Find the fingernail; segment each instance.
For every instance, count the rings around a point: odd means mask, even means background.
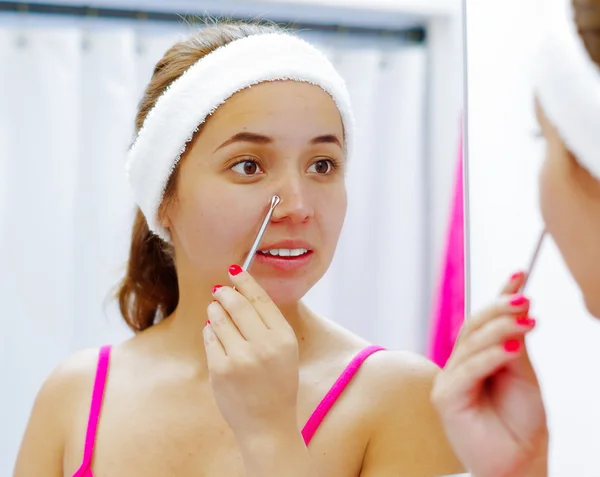
[[[504,344],[504,348],[506,352],[510,353],[514,353],[520,350],[521,345],[520,341],[519,341],[515,339],[512,339],[507,341]]]
[[[218,289],[222,287],[222,285],[215,285],[213,288],[212,293],[214,294]]]
[[[511,300],[510,305],[515,306],[520,306],[526,304],[528,301],[528,299],[522,295],[517,295],[516,297]]]
[[[510,277],[511,281],[514,281],[523,277],[524,273],[521,271],[519,271],[515,273]]]
[[[535,326],[536,322],[536,320],[527,316],[520,316],[522,317],[517,317],[516,320],[517,324],[523,326],[527,327],[531,327]]]
[[[211,324],[209,319],[207,322],[206,320],[205,326],[207,326]]]
[[[244,270],[238,265],[234,265],[236,264],[229,266],[229,273],[233,276],[235,276],[241,273]]]

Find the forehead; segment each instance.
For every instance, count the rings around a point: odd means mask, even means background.
[[[210,122],[241,124],[267,122],[274,119],[280,121],[284,119],[291,122],[295,119],[300,122],[309,121],[317,126],[322,125],[342,127],[341,117],[333,98],[320,87],[309,83],[296,81],[271,81],[258,84],[242,90],[230,97],[225,103],[220,106],[212,116]]]

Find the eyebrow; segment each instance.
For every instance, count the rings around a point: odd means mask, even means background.
[[[236,134],[217,147],[214,152],[220,149],[237,142],[244,142],[262,145],[270,144],[274,142],[272,138],[261,134],[249,132],[241,132]],[[335,144],[342,148],[341,142],[335,134],[326,134],[315,137],[309,143],[313,145],[320,144]]]

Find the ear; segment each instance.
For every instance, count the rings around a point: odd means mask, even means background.
[[[173,211],[172,202],[174,201],[165,201],[159,209],[158,214],[158,220],[161,226],[166,229],[170,231],[172,225],[171,216]]]

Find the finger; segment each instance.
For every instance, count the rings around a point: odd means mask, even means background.
[[[288,324],[278,308],[265,291],[248,272],[237,265],[232,265],[229,269],[229,273],[232,281],[236,288],[248,301],[260,316],[265,325],[271,329],[277,328],[284,324]]]
[[[507,295],[516,294],[520,289],[525,281],[526,277],[525,272],[519,271],[512,275],[507,283],[505,284],[500,293],[500,295]]]
[[[528,313],[529,305],[528,301],[524,301],[516,294],[524,282],[526,276],[524,272],[519,271],[513,274],[500,292],[500,299],[491,306],[474,315],[465,321],[456,340],[455,347],[458,346],[467,335],[483,326],[489,321],[505,313],[518,313],[524,317]],[[515,309],[507,308],[507,306],[516,307]],[[511,302],[517,303],[517,305],[511,305]],[[519,300],[522,300],[519,306]]]
[[[203,330],[203,335],[204,341],[208,364],[209,369],[213,368],[215,364],[220,362],[226,357],[226,353],[224,348],[220,341],[214,332],[211,324],[208,321]]]
[[[510,363],[507,367],[515,376],[524,378],[533,382],[538,382],[537,376],[534,369],[529,355],[527,341],[527,337],[526,335],[523,341],[523,348],[518,359]]]
[[[213,295],[229,318],[230,322],[234,325],[245,340],[252,341],[260,339],[264,334],[267,328],[260,315],[244,295],[241,294],[239,290],[234,289],[230,287],[220,287],[213,291]]]
[[[498,299],[492,304],[466,321],[464,328],[461,332],[463,340],[467,335],[475,332],[488,323],[504,315],[527,316],[530,307],[530,303],[529,299],[522,295],[518,294],[504,295]]]
[[[523,339],[524,335],[531,331],[535,325],[535,320],[528,317],[524,318],[509,315],[507,316],[502,316],[486,324],[463,340],[460,347],[457,347],[455,352],[448,361],[447,366],[460,366],[462,362],[468,359],[473,355],[498,344],[514,338]]]
[[[478,398],[485,381],[510,363],[517,360],[522,352],[523,345],[520,340],[509,340],[508,342],[495,345],[471,356],[459,366],[442,371],[438,377],[439,381],[436,386],[432,399],[439,404],[447,402],[453,406],[468,407],[474,400]]]
[[[464,340],[461,345],[456,347],[446,365],[445,368],[451,370],[455,367],[459,367],[472,356],[481,352],[488,348],[504,343],[512,339],[518,339],[522,342],[523,346],[519,359],[513,361],[507,366],[515,376],[520,376],[529,380],[536,380],[535,372],[528,354],[525,339],[526,335],[534,329],[536,324],[534,319],[527,317],[503,316],[487,324]]]
[[[214,301],[208,306],[207,311],[210,324],[207,328],[210,328],[217,337],[225,351],[225,353],[229,355],[233,350],[240,349],[247,341],[234,324],[228,313],[218,301]]]

